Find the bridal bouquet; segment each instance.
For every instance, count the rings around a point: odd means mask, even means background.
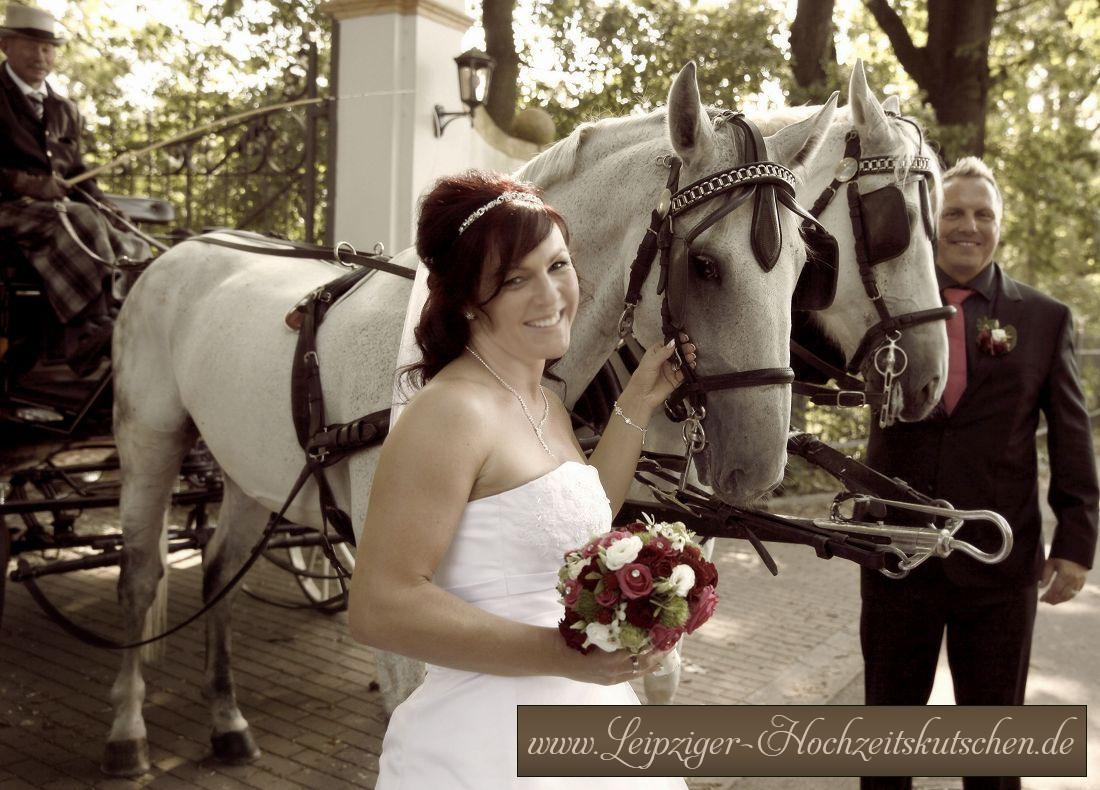
[[[586,654],[594,647],[609,652],[624,648],[635,654],[654,648],[664,651],[674,647],[684,633],[691,634],[710,618],[718,602],[716,567],[703,557],[694,536],[681,522],[637,522],[591,539],[585,546],[566,552],[557,587],[566,610],[558,628],[569,646]],[[666,661],[665,672],[675,669]]]

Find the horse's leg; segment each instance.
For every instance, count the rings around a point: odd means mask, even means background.
[[[423,681],[426,668],[423,662],[397,654],[380,651],[375,651],[375,664],[383,699],[383,707],[387,717],[391,715],[394,709],[410,695]]]
[[[147,615],[157,596],[158,585],[164,573],[161,546],[170,499],[182,460],[192,442],[192,435],[186,426],[186,415],[181,413],[178,430],[166,431],[153,429],[128,416],[117,421],[115,431],[122,472],[120,503],[120,521],[124,539],[118,594],[123,617],[125,642],[134,642],[143,638]],[[137,776],[149,770],[148,749],[142,711],[145,689],[141,668],[141,649],[124,650],[120,671],[111,690],[114,715],[102,765],[104,773],[120,776]]]
[[[236,587],[206,614],[206,660],[204,694],[210,706],[212,725],[211,743],[214,755],[219,761],[232,764],[251,762],[261,755],[253,739],[247,722],[238,708],[231,666],[231,607],[237,592]],[[238,571],[249,555],[270,514],[263,506],[245,495],[233,481],[227,478],[224,482],[224,495],[219,514],[219,526],[203,554],[203,592],[205,601],[217,594]]]
[[[664,675],[656,676],[651,674],[644,677],[644,689],[647,704],[672,704],[679,685],[681,676],[683,647],[687,637],[681,637],[674,650],[677,654],[676,669]],[[715,538],[702,543],[701,550],[703,558],[710,562],[714,552]]]

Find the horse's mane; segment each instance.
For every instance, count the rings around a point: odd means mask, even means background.
[[[536,183],[545,189],[574,175],[581,147],[597,129],[602,134],[607,132],[640,126],[658,121],[664,126],[667,113],[666,108],[662,107],[644,115],[610,118],[586,122],[579,125],[572,133],[526,163],[514,174],[517,179]]]

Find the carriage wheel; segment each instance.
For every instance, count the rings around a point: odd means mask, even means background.
[[[287,558],[290,564],[301,573],[295,575],[295,579],[309,603],[319,610],[328,613],[333,613],[345,610],[347,603],[334,569],[320,546],[295,547],[286,548]],[[353,550],[345,542],[333,543],[333,548],[339,560],[349,572],[354,569],[355,557]]]
[[[0,624],[3,620],[5,588],[7,580],[8,568],[11,556],[11,533],[6,522],[2,516],[0,516]]]

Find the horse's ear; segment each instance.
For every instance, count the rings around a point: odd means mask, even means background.
[[[882,106],[869,88],[864,71],[862,60],[857,60],[851,75],[849,87],[849,104],[854,124],[861,137],[867,140],[889,136],[890,127]]]
[[[834,92],[827,102],[809,118],[781,129],[774,134],[764,139],[772,159],[790,169],[801,178],[807,164],[817,153],[832,121],[838,99],[840,93]]]
[[[895,115],[901,115],[900,104],[900,98],[896,95],[891,95],[882,103],[883,113]]]
[[[677,155],[687,164],[697,161],[715,147],[714,135],[709,116],[701,102],[696,75],[696,67],[694,62],[688,62],[683,68],[676,78],[670,90],[668,102],[668,123],[670,139]]]

